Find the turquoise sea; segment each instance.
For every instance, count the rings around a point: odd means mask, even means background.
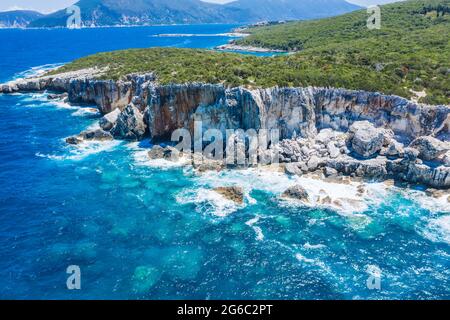
[[[332,184],[313,179],[287,177],[279,173],[255,169],[197,174],[188,168],[161,161],[148,161],[145,148],[151,143],[108,142],[73,147],[65,144],[64,139],[95,124],[100,115],[85,107],[47,101],[45,94],[0,95],[0,299],[450,299],[450,209],[447,200],[430,198],[421,190],[402,190],[380,183],[366,184],[367,195],[356,200],[356,185]],[[226,42],[231,38],[221,35],[236,26],[229,25],[198,25],[127,28],[107,28],[72,30],[0,30],[0,82],[35,73],[89,54],[116,49],[158,46],[210,48]],[[301,183],[314,195],[329,193],[344,204],[341,208],[305,207],[280,199],[280,194],[294,183]],[[210,190],[215,187],[241,185],[246,193],[244,205],[238,206]],[[81,270],[81,290],[67,290],[66,267],[77,264]],[[381,289],[370,289],[366,283],[374,278],[381,281]],[[199,34],[187,37],[154,37],[158,34],[180,34]]]

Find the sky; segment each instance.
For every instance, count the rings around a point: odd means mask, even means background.
[[[48,13],[54,11],[65,8],[74,3],[78,0],[54,0],[50,1],[34,0],[0,0],[0,11],[5,11],[26,9],[39,11],[44,13]],[[349,0],[347,1],[364,6],[394,2],[399,0]],[[207,0],[207,2],[221,3],[232,2],[230,0]]]

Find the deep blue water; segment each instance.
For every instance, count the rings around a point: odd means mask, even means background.
[[[296,181],[281,174],[248,170],[196,175],[189,168],[173,167],[166,163],[150,163],[145,158],[146,144],[110,143],[74,148],[65,144],[64,139],[94,124],[99,117],[84,108],[48,102],[44,93],[19,95],[0,95],[0,298],[25,299],[279,299],[425,299],[450,298],[450,223],[448,205],[426,197],[422,191],[403,191],[376,184],[366,186],[370,193],[360,202],[366,207],[342,210],[307,208],[280,200],[279,195]],[[212,25],[70,30],[0,30],[0,82],[43,68],[30,69],[34,67],[63,63],[88,54],[121,48],[159,46],[211,48],[230,39],[224,36],[155,38],[151,34],[168,33],[221,33],[229,31],[233,26]],[[242,185],[246,192],[245,206],[237,207],[211,191],[214,186]],[[313,193],[322,188],[334,190],[332,196],[344,198],[352,197],[353,188],[343,185],[322,185],[319,181],[300,180]],[[66,287],[68,265],[79,265],[82,273],[82,290],[69,292]],[[367,288],[368,269],[375,267],[381,271],[381,291]]]

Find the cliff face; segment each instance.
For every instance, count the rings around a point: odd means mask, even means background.
[[[226,88],[221,85],[199,83],[164,85],[158,84],[153,74],[141,75],[131,75],[120,81],[94,80],[102,70],[85,70],[80,72],[16,81],[0,86],[0,93],[49,90],[67,93],[69,102],[96,104],[101,112],[108,115],[101,122],[102,132],[88,132],[71,140],[75,142],[91,137],[114,137],[124,139],[142,139],[146,133],[154,140],[169,140],[175,129],[184,128],[194,132],[194,122],[201,120],[204,132],[208,129],[220,129],[224,134],[226,129],[278,129],[282,141],[279,146],[282,161],[291,165],[289,171],[299,174],[325,168],[330,172],[378,179],[397,178],[415,183],[420,183],[439,188],[450,188],[450,107],[423,105],[398,97],[369,92],[322,88],[272,88],[266,89]]]
[[[96,104],[101,112],[106,114],[117,108],[124,109],[131,101],[143,112],[147,109],[149,129],[152,138],[161,138],[169,136],[175,129],[182,128],[193,129],[194,114],[197,120],[201,119],[205,129],[279,129],[281,139],[290,138],[295,134],[305,137],[316,135],[319,129],[330,128],[344,132],[356,121],[368,120],[376,126],[390,129],[398,136],[407,141],[411,140],[419,136],[431,135],[447,141],[450,137],[450,106],[434,106],[418,104],[399,97],[370,92],[321,88],[283,88],[255,89],[251,90],[241,87],[228,89],[221,85],[205,84],[201,83],[162,85],[158,85],[153,74],[128,76],[124,81],[94,80],[92,70],[87,70],[76,75],[72,73],[55,76],[22,80],[0,85],[0,93],[50,90],[60,92],[68,92],[69,102]]]
[[[150,132],[153,137],[165,136],[178,127],[192,128],[193,116],[196,112],[203,122],[204,128],[227,129],[279,129],[281,139],[290,138],[295,134],[305,137],[315,136],[320,129],[329,128],[346,132],[351,124],[357,121],[368,120],[377,126],[393,130],[395,134],[406,140],[411,140],[419,136],[432,135],[445,139],[449,138],[450,116],[449,107],[420,105],[398,97],[360,91],[352,91],[337,89],[311,88],[275,88],[250,90],[243,88],[226,89],[220,85],[198,84],[187,84],[189,85],[153,86],[148,87],[147,104],[150,114]]]

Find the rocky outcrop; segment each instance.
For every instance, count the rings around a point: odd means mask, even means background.
[[[193,133],[197,122],[203,132],[209,129],[218,129],[224,133],[229,129],[279,129],[280,143],[267,152],[267,157],[276,150],[282,163],[286,163],[285,170],[290,174],[301,174],[322,169],[328,175],[342,174],[375,179],[397,178],[416,183],[421,183],[438,188],[450,188],[449,169],[448,141],[450,137],[450,106],[434,106],[418,104],[399,97],[367,92],[328,88],[288,88],[248,89],[243,87],[227,88],[222,85],[199,83],[160,85],[153,74],[131,75],[117,81],[107,80],[97,80],[105,70],[89,69],[58,75],[14,81],[0,87],[0,93],[47,90],[67,94],[70,103],[94,103],[105,116],[100,122],[102,128],[118,139],[139,140],[148,135],[153,140],[168,140],[176,129],[184,128]],[[203,165],[206,171],[210,167],[218,168],[224,166],[211,161]],[[161,156],[155,151],[154,157]],[[423,163],[422,160],[434,163]]]
[[[95,130],[89,130],[81,132],[79,135],[73,136],[66,139],[66,142],[69,144],[76,145],[81,143],[85,141],[108,141],[113,140],[113,136],[108,132],[105,131],[101,129],[97,129]]]
[[[158,145],[156,145],[152,147],[152,148],[148,153],[149,158],[153,160],[159,159],[163,159],[175,162],[179,160],[179,151],[175,148],[168,146],[164,148]]]
[[[233,186],[231,187],[219,187],[214,189],[214,191],[218,193],[227,199],[232,201],[238,204],[243,204],[244,200],[244,192],[242,188],[240,187]]]
[[[306,201],[309,201],[309,195],[307,191],[301,186],[300,185],[296,185],[287,189],[282,195],[282,197],[292,199],[308,202]]]
[[[102,113],[106,114],[117,108],[122,110],[132,102],[141,111],[147,110],[150,133],[152,138],[163,138],[171,135],[174,129],[183,128],[192,129],[195,116],[202,120],[204,128],[229,129],[237,128],[248,129],[279,129],[281,138],[292,138],[295,134],[304,137],[317,135],[318,129],[328,128],[346,132],[354,122],[367,120],[377,127],[389,129],[411,141],[420,136],[433,136],[440,138],[449,136],[450,116],[448,106],[431,106],[418,104],[399,97],[361,91],[326,88],[271,88],[265,89],[227,88],[221,85],[199,83],[160,85],[152,73],[141,75],[134,74],[117,81],[107,80],[97,80],[106,70],[88,69],[51,76],[19,80],[0,86],[0,92],[7,93],[21,91],[38,91],[47,90],[59,92],[67,92],[69,101],[73,103],[89,103],[96,104]]]
[[[119,110],[118,108],[113,111],[105,115],[100,119],[99,123],[100,127],[104,130],[109,131],[116,125],[118,118],[121,113],[120,108]]]
[[[429,161],[434,160],[441,156],[443,156],[446,152],[450,150],[450,143],[446,143],[439,140],[433,137],[429,136],[424,136],[416,139],[411,143],[409,147],[413,148],[419,151],[418,157],[423,160]]]
[[[140,140],[144,137],[146,133],[147,127],[144,122],[143,115],[133,104],[130,104],[118,115],[117,120],[114,126],[110,131],[113,136],[119,139],[130,140],[136,141]]]

